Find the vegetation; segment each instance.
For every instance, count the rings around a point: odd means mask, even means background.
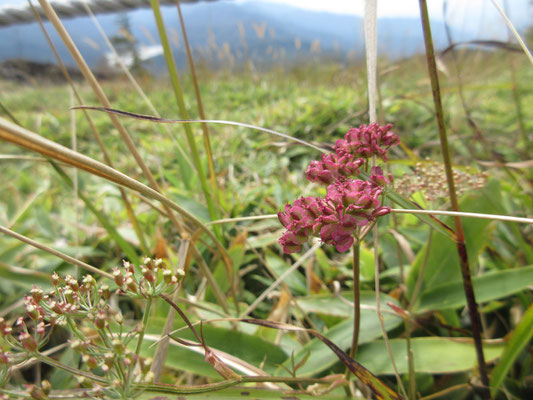
[[[86,162],[56,147],[42,157],[44,144],[23,142],[18,126],[103,163],[108,163],[83,110],[69,110],[79,103],[68,85],[0,83],[2,156],[0,263],[0,391],[6,397],[53,398],[60,395],[152,399],[162,394],[204,398],[284,398],[342,398],[355,397],[410,398],[482,398],[483,392],[456,247],[450,230],[455,226],[451,217],[437,214],[451,208],[425,58],[421,56],[396,62],[380,59],[378,121],[392,124],[401,144],[390,149],[385,169],[395,180],[384,189],[383,203],[394,211],[379,218],[378,228],[346,254],[318,241],[304,244],[301,253],[285,254],[278,240],[285,231],[275,214],[301,196],[325,196],[327,189],[305,179],[306,166],[326,152],[351,128],[368,122],[365,65],[325,62],[258,73],[246,65],[241,72],[213,71],[203,66],[196,70],[205,115],[210,119],[242,122],[281,132],[314,145],[315,149],[252,128],[208,123],[209,148],[200,123],[188,125],[199,153],[199,168],[183,124],[161,124],[136,118],[119,118],[167,200],[125,178],[155,188],[123,140],[122,128],[105,112],[87,111],[114,166],[126,178],[94,165],[89,172]],[[523,53],[456,49],[456,59],[449,54],[440,57],[441,92],[460,211],[495,215],[489,219],[462,217],[470,268],[481,319],[484,354],[493,398],[531,398],[533,310],[531,306],[533,278],[533,200],[532,138],[533,70]],[[100,83],[113,108],[138,114],[155,115],[128,79]],[[183,118],[167,79],[142,76],[141,87],[163,118]],[[191,74],[181,74],[184,103],[191,119],[200,118]],[[13,231],[72,258],[60,258],[7,235]],[[105,106],[88,84],[77,86],[84,105]],[[354,307],[361,306],[357,350],[353,352]],[[418,207],[435,212],[433,217],[393,210]],[[497,215],[525,218],[520,221],[500,221]],[[210,180],[209,151],[214,161],[214,180]],[[386,343],[376,308],[380,312],[388,338]],[[166,348],[159,341],[174,329]],[[357,264],[361,272],[354,281],[352,268]],[[359,294],[353,286],[359,277]],[[34,313],[43,307],[42,318]]]

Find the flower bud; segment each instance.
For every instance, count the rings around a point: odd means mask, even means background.
[[[96,287],[96,281],[93,276],[89,275],[87,275],[83,278],[82,283],[88,288]]]
[[[128,277],[125,282],[125,283],[127,290],[128,290],[134,293],[137,293],[138,289],[138,286],[134,279],[132,277]]]
[[[97,329],[101,330],[105,329],[108,325],[108,322],[105,314],[103,311],[99,310],[97,315],[95,318],[94,323],[97,328]]]
[[[56,287],[60,284],[61,280],[60,276],[55,272],[52,275],[52,284]]]
[[[8,354],[7,354],[2,351],[0,351],[0,365],[8,365],[12,364],[10,363]]]
[[[19,336],[19,341],[24,348],[29,352],[32,353],[36,351],[38,346],[37,347],[37,343],[34,338],[30,334],[26,332],[22,332]]]
[[[141,270],[143,275],[146,281],[150,283],[154,283],[156,280],[155,275],[154,277],[153,271],[143,266],[142,265]]]
[[[111,295],[111,293],[108,285],[107,284],[103,284],[100,286],[99,293],[106,301],[110,299]]]
[[[122,287],[124,282],[123,280],[123,276],[121,272],[118,268],[119,267],[115,267],[112,271],[112,274],[116,283],[118,287]]]
[[[35,303],[38,304],[43,298],[43,291],[39,288],[38,288],[34,285],[30,292],[31,295]]]
[[[120,325],[123,324],[124,320],[123,316],[119,311],[114,317],[116,322]]]
[[[115,354],[119,354],[120,355],[124,354],[125,348],[124,344],[118,339],[113,339],[112,342],[113,349],[115,352]]]
[[[41,382],[41,387],[46,395],[48,395],[51,391],[52,388],[50,382],[48,380],[44,380],[42,381]]]

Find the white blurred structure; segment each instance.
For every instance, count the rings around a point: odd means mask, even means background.
[[[149,0],[51,0],[50,3],[60,18],[68,18],[87,15],[84,4],[88,4],[91,9],[94,13],[109,13],[151,6]],[[5,4],[0,7],[0,27],[24,23],[35,22],[35,17],[27,1],[19,4]],[[216,1],[214,0],[180,0],[181,3],[193,3],[201,1]],[[159,0],[163,4],[175,4],[175,0]],[[45,17],[37,3],[36,8],[42,17]]]

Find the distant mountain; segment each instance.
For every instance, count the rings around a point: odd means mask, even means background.
[[[342,60],[362,56],[364,48],[362,19],[355,16],[305,10],[280,4],[253,2],[239,2],[217,1],[182,6],[189,39],[197,60],[203,60],[211,65],[225,65],[243,63],[248,57],[257,64],[269,64],[295,61],[313,57],[334,57]],[[0,28],[0,61],[8,59],[27,59],[40,62],[55,62],[53,55],[37,23]],[[409,56],[423,49],[423,39],[420,21],[415,18],[387,18],[379,20],[378,27],[380,54],[394,59]],[[102,66],[109,51],[90,18],[64,19],[64,24],[91,67]],[[133,35],[140,46],[152,55],[147,64],[155,71],[164,70],[164,63],[160,53],[158,34],[151,10],[141,9],[127,13]],[[176,7],[163,7],[163,15],[180,68],[187,66]],[[116,14],[102,14],[97,17],[109,37],[120,35],[118,21],[125,18]],[[46,27],[64,60],[72,66],[73,62],[51,24],[45,23]],[[436,46],[443,46],[446,42],[442,23],[434,22],[432,26]],[[454,31],[454,39],[460,40],[463,33]]]

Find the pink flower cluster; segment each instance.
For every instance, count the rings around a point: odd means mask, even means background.
[[[338,140],[335,146],[335,153],[324,155],[320,161],[312,161],[306,171],[307,180],[328,185],[325,198],[303,197],[285,206],[284,211],[278,213],[279,220],[287,230],[279,240],[285,253],[298,252],[310,236],[319,237],[324,243],[332,245],[340,252],[348,251],[354,241],[353,233],[357,227],[366,225],[377,217],[389,213],[390,209],[381,205],[380,198],[384,185],[390,183],[392,177],[386,177],[380,167],[372,167],[369,181],[349,178],[359,174],[359,168],[367,163],[365,159],[375,155],[386,161],[386,151],[390,146],[398,144],[398,137],[390,131],[391,125],[382,127],[376,123],[350,129],[344,139]]]
[[[351,177],[359,174],[359,169],[366,161],[366,159],[376,156],[386,162],[386,152],[388,148],[399,143],[398,136],[391,132],[392,126],[389,124],[383,127],[376,123],[368,125],[362,125],[358,128],[351,128],[346,134],[344,139],[337,140],[333,153],[323,155],[320,161],[312,161],[306,171],[307,180],[323,184],[332,184],[338,179]]]

